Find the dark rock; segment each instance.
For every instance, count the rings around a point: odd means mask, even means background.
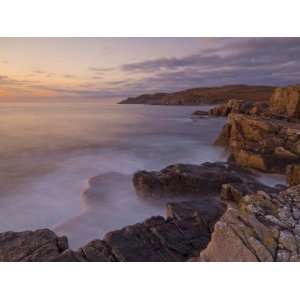
[[[90,242],[86,245],[78,250],[78,252],[86,261],[95,262],[112,262],[117,261],[115,257],[112,253],[111,248],[105,241],[99,240],[95,240]]]
[[[249,172],[232,164],[217,162],[215,163],[205,163],[201,165],[178,164],[169,166],[159,172],[155,172],[141,171],[136,173],[133,178],[134,186],[137,194],[141,199],[152,200],[165,200],[170,201],[170,199],[199,199],[200,196],[217,195],[220,193],[222,185],[226,183],[239,183],[253,181],[254,179],[253,175]]]
[[[0,234],[0,261],[49,261],[53,259],[64,251],[68,248],[68,242],[66,237],[58,237],[55,233],[48,229],[42,229],[34,231],[14,232],[5,232]]]

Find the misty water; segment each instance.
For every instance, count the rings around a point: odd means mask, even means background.
[[[0,102],[0,232],[11,230],[18,231],[42,228],[49,228],[61,235],[68,235],[71,248],[76,248],[93,239],[102,237],[106,232],[139,222],[152,215],[164,215],[164,205],[140,201],[135,195],[130,179],[127,186],[117,180],[110,186],[110,190],[94,201],[87,201],[82,194],[87,187],[88,180],[93,176],[115,172],[131,176],[135,171],[143,169],[156,170],[163,168],[172,163],[200,163],[208,161],[226,160],[226,155],[223,149],[212,146],[213,142],[225,122],[225,118],[211,118],[195,119],[191,118],[192,111],[200,108],[190,107],[130,105],[118,105],[115,101],[67,100],[46,102]],[[273,184],[281,180],[265,175],[262,180]],[[203,110],[209,107],[201,107]]]

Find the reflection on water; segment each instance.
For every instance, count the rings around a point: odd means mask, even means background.
[[[101,237],[107,231],[140,221],[147,217],[164,213],[164,208],[141,202],[136,198],[131,185],[124,187],[119,186],[117,181],[112,192],[99,204],[87,210],[82,201],[81,195],[90,177],[112,171],[130,175],[140,169],[160,169],[171,163],[183,162],[188,163],[198,163],[225,159],[224,151],[211,145],[225,121],[223,118],[191,120],[190,115],[196,109],[192,107],[178,107],[131,105],[119,105],[106,101],[81,101],[14,103],[0,103],[0,134],[1,138],[0,151],[0,231],[33,229],[44,227],[51,227],[59,233],[68,235],[71,245],[75,248],[92,239]]]

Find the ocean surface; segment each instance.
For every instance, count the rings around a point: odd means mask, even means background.
[[[174,163],[198,163],[227,159],[224,150],[212,145],[225,121],[225,118],[213,118],[193,119],[191,115],[198,107],[155,106],[135,105],[120,105],[110,100],[73,100],[22,102],[0,102],[0,232],[11,230],[18,231],[42,228],[49,228],[60,234],[68,235],[70,246],[74,249],[93,239],[100,238],[107,232],[131,224],[142,221],[146,218],[155,215],[164,215],[164,206],[138,200],[131,185],[127,187],[116,181],[99,201],[86,201],[82,194],[87,187],[88,180],[94,176],[111,172],[131,175],[139,169],[157,170]],[[281,181],[280,177],[261,176],[261,180],[273,184]],[[204,111],[209,107],[201,107]]]

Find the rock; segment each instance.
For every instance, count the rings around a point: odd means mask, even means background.
[[[231,127],[230,129],[230,124],[225,124],[222,129],[221,132],[217,138],[214,143],[214,145],[218,146],[222,146],[226,147],[228,146],[228,142],[230,137],[230,133]]]
[[[295,185],[300,184],[300,164],[292,164],[287,166],[287,181],[289,185],[290,186],[291,186]]]
[[[252,174],[244,169],[238,167],[232,164],[218,162],[213,163],[206,163],[199,165],[181,164],[171,165],[158,172],[140,171],[134,174],[133,183],[137,194],[141,199],[152,200],[165,200],[170,201],[170,199],[199,199],[200,196],[217,195],[220,193],[222,185],[226,183],[239,183],[253,181],[255,180]]]
[[[210,233],[207,229],[196,217],[188,220],[178,220],[171,218],[166,220],[161,217],[153,217],[141,223],[126,227],[123,229],[111,232],[105,236],[104,241],[111,247],[113,255],[120,261],[184,261],[193,256],[201,249],[204,249],[209,241]]]
[[[167,217],[175,219],[179,221],[186,220],[194,218],[197,218],[202,225],[208,229],[206,230],[212,233],[215,222],[221,217],[225,210],[225,204],[218,199],[212,198],[207,198],[205,199],[201,199],[201,201],[184,201],[179,203],[173,202],[175,203],[168,203],[167,206],[167,214],[166,212]]]
[[[226,202],[233,202],[238,203],[242,198],[243,197],[250,194],[253,194],[259,191],[261,193],[274,193],[279,192],[285,189],[287,187],[283,186],[277,186],[273,187],[267,186],[259,182],[255,181],[246,181],[248,182],[223,184],[222,187],[220,195],[221,199]]]
[[[287,211],[293,212],[300,201],[300,185],[298,185],[287,189],[278,193],[270,193],[260,192],[240,198],[238,202],[228,204],[226,211],[216,224],[210,242],[205,250],[201,251],[200,255],[192,259],[194,261],[299,261],[300,240],[293,228],[299,225],[299,219],[295,219],[293,226],[286,227],[287,220],[293,213],[288,214]]]
[[[58,237],[55,233],[48,229],[41,229],[35,231],[13,232],[12,231],[6,232],[0,234],[0,261],[48,261],[52,260],[63,252],[68,248],[68,242],[66,237]]]
[[[266,102],[258,102],[241,100],[231,99],[226,103],[215,107],[209,110],[209,115],[214,116],[223,116],[223,117],[227,116],[231,113],[247,114],[252,115],[262,115],[267,113],[268,109],[268,103]]]
[[[90,242],[86,245],[78,250],[78,254],[82,257],[87,261],[94,262],[113,262],[118,260],[116,258],[113,254],[111,248],[105,241],[99,240],[95,240]]]
[[[298,119],[299,117],[300,119],[300,87],[299,85],[297,86],[291,86],[280,88],[276,88],[271,97],[270,102],[270,110],[273,115],[277,116],[281,116],[293,119],[294,118]]]
[[[208,111],[204,111],[198,110],[194,112],[193,115],[193,116],[200,117],[201,118],[209,116],[208,115]]]
[[[228,116],[228,121],[216,142],[218,144],[226,145],[231,153],[230,160],[243,167],[248,167],[260,170],[266,172],[285,172],[287,164],[294,164],[300,161],[300,124],[292,123],[285,121],[276,120],[254,116],[233,113]]]

